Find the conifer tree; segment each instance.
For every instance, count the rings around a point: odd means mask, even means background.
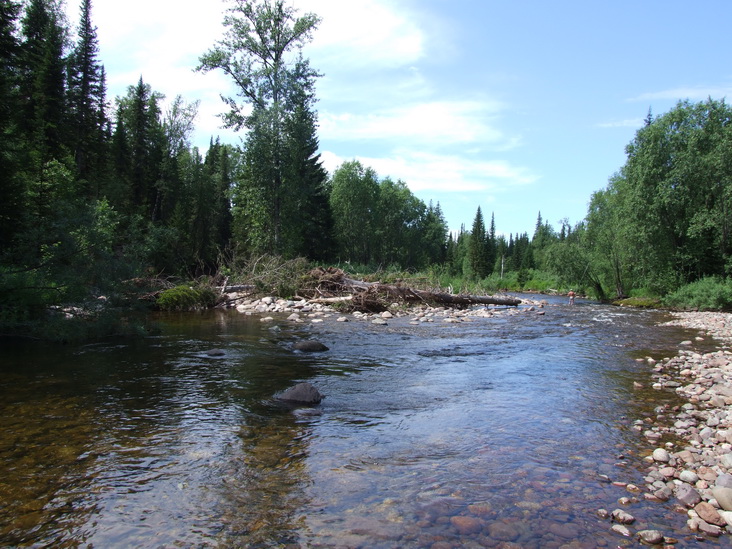
[[[486,277],[488,273],[488,269],[486,253],[486,231],[482,213],[480,207],[478,207],[472,228],[468,253],[468,257],[471,273],[476,279],[481,279]]]
[[[20,67],[21,73],[21,90],[23,105],[22,129],[26,140],[26,145],[32,152],[32,161],[38,175],[44,164],[52,159],[64,160],[67,153],[66,140],[66,107],[65,103],[66,87],[66,60],[64,56],[67,39],[67,31],[62,24],[61,6],[54,0],[29,0],[22,23],[22,33],[23,41]]]
[[[16,28],[20,10],[19,4],[9,0],[0,0],[0,197],[0,249],[7,252],[13,237],[20,228],[21,217],[24,198],[24,187],[20,172],[21,163],[20,158],[21,148],[18,137],[17,115],[19,107],[17,66],[19,61],[20,49],[16,34]]]
[[[99,186],[105,162],[105,129],[107,125],[106,110],[106,94],[105,73],[98,59],[99,50],[96,30],[91,21],[92,0],[82,0],[77,43],[70,57],[68,75],[69,116],[71,129],[70,142],[79,178],[87,182],[87,195],[94,197],[99,196]]]

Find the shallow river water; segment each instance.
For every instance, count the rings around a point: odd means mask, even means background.
[[[623,507],[639,520],[631,529],[655,528],[679,540],[679,546],[729,546],[727,539],[698,541],[684,527],[686,517],[667,503],[635,502],[622,506],[617,500],[635,495],[600,479],[600,475],[643,486],[644,458],[653,448],[632,427],[635,420],[647,418],[658,404],[676,403],[674,393],[634,388],[634,380],[651,387],[651,368],[635,358],[674,356],[680,342],[698,334],[656,324],[666,319],[663,313],[625,310],[583,302],[569,308],[562,300],[550,298],[544,316],[529,312],[456,324],[440,322],[409,325],[409,318],[391,319],[386,327],[359,321],[336,323],[334,315],[321,324],[266,323],[231,310],[158,317],[156,335],[77,346],[52,346],[3,342],[0,367],[0,546],[105,547],[604,547],[636,547],[638,542],[618,536],[595,511]],[[299,381],[309,381],[327,396],[319,407],[289,409],[272,397]],[[291,343],[304,338],[320,340],[331,350],[311,356],[290,350]],[[212,348],[223,349],[223,356],[208,356]]]

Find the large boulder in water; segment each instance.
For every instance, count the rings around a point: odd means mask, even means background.
[[[292,347],[295,350],[306,352],[322,352],[330,350],[327,346],[320,342],[312,340],[307,340],[305,341],[299,341],[293,344]]]
[[[319,403],[324,398],[312,384],[305,382],[297,384],[284,392],[277,397],[280,400],[290,403],[294,403],[308,405],[314,405]]]

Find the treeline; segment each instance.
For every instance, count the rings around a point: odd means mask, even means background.
[[[650,114],[627,148],[627,162],[610,180],[607,187],[592,194],[586,218],[572,227],[564,220],[559,234],[539,217],[532,238],[526,233],[504,237],[496,236],[494,224],[486,232],[479,208],[471,231],[462,230],[455,241],[449,238],[447,256],[451,272],[482,279],[493,276],[500,270],[518,272],[519,287],[530,277],[556,278],[556,285],[578,288],[602,300],[637,296],[663,298],[668,305],[723,308],[732,306],[732,287],[728,281],[732,272],[732,109],[724,100],[709,100],[697,103],[681,101],[668,113],[655,117]]]
[[[299,18],[280,0],[237,3],[225,22],[233,31],[246,34],[242,51],[223,52],[216,48],[201,57],[200,71],[210,70],[224,63],[253,71],[244,79],[252,88],[240,90],[249,107],[227,99],[231,111],[222,116],[226,126],[248,130],[242,146],[226,145],[213,137],[205,153],[190,145],[198,107],[179,96],[169,101],[141,78],[122,96],[109,100],[90,0],[81,1],[79,22],[73,30],[65,18],[60,0],[31,0],[25,3],[0,0],[0,259],[0,324],[10,325],[45,313],[47,307],[116,293],[122,282],[169,276],[192,278],[202,274],[213,274],[242,258],[265,254],[322,261],[344,261],[418,269],[445,259],[447,227],[439,206],[426,205],[409,191],[404,182],[381,178],[355,161],[345,163],[331,176],[323,169],[318,152],[314,83],[318,76],[297,49],[319,22],[312,14]],[[236,58],[249,44],[248,61],[237,65]],[[251,32],[255,25],[265,25],[267,36]]]
[[[732,271],[732,108],[723,101],[709,99],[700,103],[680,102],[669,112],[657,117],[650,114],[627,148],[627,162],[611,179],[606,188],[592,194],[587,217],[575,229],[571,238],[551,250],[548,260],[551,268],[567,280],[587,286],[599,297],[617,298],[636,295],[667,296],[687,286],[714,279],[718,284],[704,286],[707,291],[731,293],[727,281]]]

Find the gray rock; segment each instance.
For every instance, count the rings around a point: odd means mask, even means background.
[[[732,453],[726,453],[720,457],[720,464],[724,467],[728,469],[732,468]]]
[[[730,488],[732,488],[732,475],[724,473],[717,476],[715,483],[716,486],[720,486]]]
[[[694,487],[688,484],[683,483],[677,486],[675,492],[676,498],[688,507],[693,507],[701,501],[701,497]]]
[[[679,479],[687,483],[691,484],[695,484],[699,479],[698,475],[694,472],[689,470],[683,470],[679,475]]]
[[[716,500],[720,507],[726,511],[732,511],[732,488],[716,485],[712,490],[712,495]]]
[[[302,382],[283,392],[278,398],[280,400],[292,403],[298,403],[308,405],[318,404],[324,398],[312,384],[306,382]]]
[[[698,530],[702,533],[714,537],[718,537],[722,534],[722,529],[718,526],[710,524],[705,521],[700,519],[698,522]]]
[[[612,519],[616,522],[622,524],[631,524],[635,522],[635,518],[627,512],[620,509],[615,509],[611,514]]]
[[[611,528],[612,531],[625,537],[630,537],[631,533],[629,529],[624,525],[620,524],[613,524]]]
[[[656,530],[643,530],[636,533],[641,542],[652,545],[664,543],[664,535],[660,531]]]
[[[667,450],[662,448],[658,448],[653,451],[652,457],[655,461],[659,462],[663,462],[665,463],[670,461],[670,456]]]
[[[221,349],[216,348],[207,351],[204,353],[208,356],[215,357],[225,356],[225,351]]]
[[[322,352],[330,350],[327,346],[320,342],[312,340],[306,341],[299,341],[293,344],[292,347],[295,350],[306,352]]]

